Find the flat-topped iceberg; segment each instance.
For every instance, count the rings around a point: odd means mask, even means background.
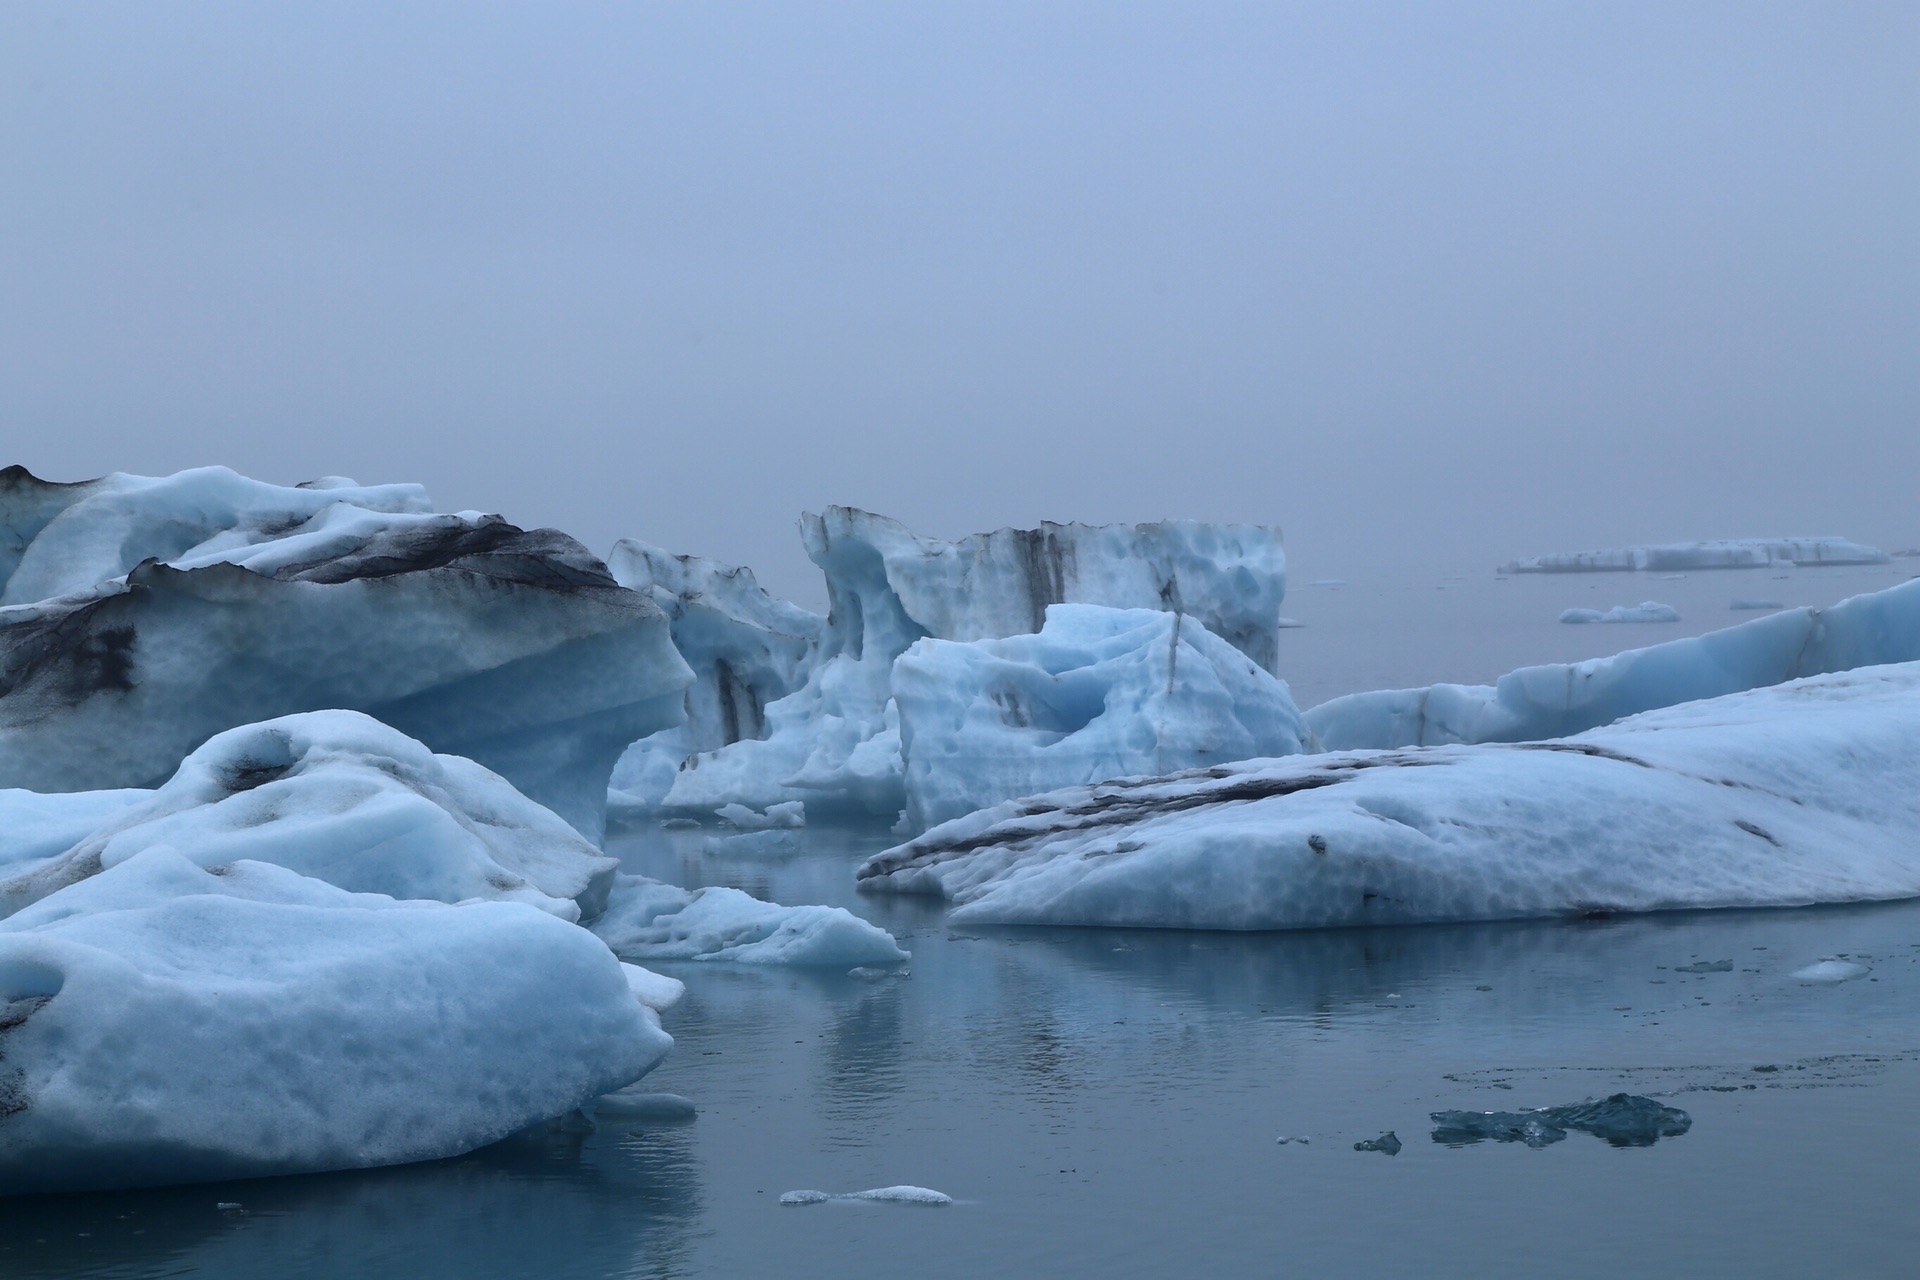
[[[1112,778],[1168,772],[1255,757],[1288,755],[1306,749],[1310,738],[1285,684],[1185,614],[1060,603],[1049,607],[1039,633],[970,642],[921,639],[895,661],[891,687],[898,707],[908,821],[920,829],[1019,796]]]
[[[10,571],[0,614],[0,786],[63,792],[159,784],[192,749],[220,730],[293,712],[342,707],[364,710],[432,747],[486,764],[596,840],[603,827],[607,778],[629,742],[680,721],[691,673],[674,648],[666,618],[650,600],[620,586],[580,544],[554,530],[527,531],[481,513],[431,514],[414,486],[291,488],[262,485],[216,467],[160,480],[119,476],[67,487],[40,482],[15,468],[0,493]]]
[[[1890,557],[1883,551],[1842,538],[1825,536],[1723,540],[1643,545],[1606,550],[1555,554],[1504,563],[1497,571],[1502,574],[1640,571],[1665,572],[1723,568],[1749,568],[1782,565],[1860,565],[1888,563]]]
[[[1680,621],[1680,615],[1673,607],[1654,601],[1646,601],[1634,606],[1620,605],[1604,611],[1587,608],[1569,608],[1560,615],[1559,622],[1567,624],[1610,623],[1668,623]]]
[[[281,867],[242,859],[207,869],[166,845],[155,845],[0,921],[0,1194],[94,1189],[367,1167],[457,1155],[584,1104],[645,1074],[672,1046],[641,995],[671,982],[624,967],[592,934],[523,903],[478,902],[455,906],[348,892]]]
[[[863,888],[941,894],[954,902],[953,921],[1252,930],[1502,919],[1695,908],[1788,906],[1920,896],[1920,663],[1860,669],[1663,709],[1559,741],[1300,756],[1066,790],[1015,801],[946,824],[866,862],[858,873]]]
[[[1076,603],[1156,609],[1189,615],[1270,672],[1277,658],[1279,605],[1284,594],[1284,556],[1276,529],[1175,521],[1136,525],[1047,524],[1036,530],[1005,529],[951,543],[916,535],[896,522],[855,509],[836,507],[801,520],[807,553],[826,575],[830,615],[802,687],[765,708],[766,736],[690,757],[674,779],[664,803],[674,809],[710,811],[730,801],[760,808],[798,798],[814,808],[893,813],[905,806],[898,717],[891,700],[894,660],[922,638],[975,641],[1038,631],[1051,604]]]
[[[1523,668],[1502,676],[1493,687],[1445,684],[1415,689],[1375,691],[1333,699],[1307,711],[1304,718],[1324,749],[1339,750],[1471,742],[1515,742],[1566,736],[1645,710],[1781,683],[1799,677],[1869,665],[1920,660],[1920,580],[1847,599],[1828,608],[1797,608],[1710,633],[1582,662]]]

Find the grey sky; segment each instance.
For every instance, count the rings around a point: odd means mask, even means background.
[[[270,480],[332,473],[427,482],[439,502],[567,528],[600,552],[621,534],[755,565],[771,588],[816,600],[791,524],[799,509],[848,501],[943,536],[1042,519],[1239,518],[1283,525],[1297,575],[1339,577],[1402,552],[1431,567],[1486,568],[1506,556],[1664,538],[1831,532],[1903,546],[1920,540],[1920,5],[1806,4],[858,4],[79,4],[12,1],[0,9],[0,454],[55,479],[221,462]]]

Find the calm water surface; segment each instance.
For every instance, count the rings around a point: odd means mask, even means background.
[[[982,1275],[1729,1276],[1911,1276],[1919,1244],[1920,904],[1551,923],[1259,935],[949,928],[935,902],[855,894],[850,868],[891,839],[882,830],[815,827],[783,858],[731,856],[705,833],[639,826],[609,842],[632,869],[688,884],[729,884],[779,900],[841,903],[891,929],[915,955],[903,974],[865,981],[843,974],[679,964],[689,995],[666,1019],[678,1047],[650,1081],[699,1103],[694,1122],[529,1135],[452,1162],[367,1173],[0,1202],[0,1277],[574,1277]],[[1283,636],[1301,702],[1361,687],[1489,677],[1517,663],[1579,657],[1724,624],[1733,593],[1823,604],[1906,573],[1794,574],[1763,589],[1764,573],[1465,582],[1409,587],[1296,588],[1287,610],[1310,626]],[[1693,1115],[1692,1132],[1647,1148],[1617,1149],[1579,1133],[1551,1147],[1436,1145],[1428,1111],[1558,1105],[1621,1090],[1655,1095]],[[787,1189],[850,1191],[898,1183],[929,1185],[957,1198],[953,1208],[776,1204]],[[1690,616],[1680,627],[1557,627],[1559,607],[1661,598]],[[1844,954],[1872,971],[1839,986],[1798,983],[1793,970]],[[1352,1149],[1390,1129],[1406,1144],[1396,1157]],[[1681,973],[1699,961],[1732,961],[1730,972]],[[1405,623],[1398,659],[1379,632]]]

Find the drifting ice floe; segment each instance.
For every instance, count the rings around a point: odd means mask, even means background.
[[[1780,600],[1736,598],[1731,601],[1729,606],[1732,611],[1769,611],[1782,609],[1786,607]]]
[[[617,877],[607,911],[589,926],[619,957],[635,961],[719,960],[756,965],[832,966],[889,965],[910,958],[888,933],[841,908],[822,906],[786,907],[758,900],[739,890],[717,886],[689,891],[628,874]]]
[[[1790,977],[1803,983],[1839,983],[1862,977],[1871,972],[1870,967],[1843,959],[1825,959],[1795,971]]]
[[[1470,1145],[1485,1140],[1500,1142],[1521,1142],[1536,1149],[1564,1140],[1570,1131],[1586,1132],[1617,1147],[1650,1147],[1661,1138],[1684,1135],[1691,1128],[1691,1117],[1684,1111],[1643,1096],[1618,1093],[1601,1100],[1521,1112],[1440,1111],[1431,1113],[1433,1141],[1451,1146]]]
[[[852,1193],[835,1194],[809,1190],[790,1191],[782,1194],[778,1202],[784,1206],[802,1206],[836,1201],[893,1203],[926,1206],[947,1206],[953,1203],[951,1197],[931,1189],[908,1185],[900,1185]]]
[[[1530,744],[1462,746],[1295,757],[1052,792],[963,817],[869,860],[858,872],[863,888],[941,894],[955,902],[954,922],[1256,929],[1498,919],[1688,908],[1782,906],[1920,896],[1920,738],[1920,663],[1845,672],[1651,712],[1571,738]]]
[[[213,467],[158,480],[117,475],[77,485],[48,485],[13,467],[0,478],[0,694],[0,785],[60,792],[158,784],[196,746],[218,731],[292,712],[342,707],[364,710],[434,748],[486,764],[596,840],[603,827],[607,776],[627,743],[679,721],[691,673],[674,649],[665,617],[650,601],[619,586],[581,545],[554,530],[525,531],[481,513],[433,514],[416,486],[280,488]]]
[[[1047,524],[1038,530],[1002,530],[949,543],[917,536],[891,519],[835,506],[801,521],[807,553],[825,574],[832,609],[802,687],[765,707],[765,736],[690,757],[675,776],[663,803],[670,809],[709,811],[731,801],[759,808],[798,799],[815,808],[893,814],[905,806],[898,717],[891,697],[894,660],[922,638],[974,641],[1033,632],[1043,625],[1047,605],[1065,602],[1184,612],[1270,672],[1277,656],[1278,607],[1284,594],[1284,558],[1278,532],[1266,528],[1186,522],[1101,526]],[[636,777],[658,772],[636,765]]]
[[[1376,691],[1337,698],[1306,711],[1305,721],[1326,750],[1483,742],[1516,742],[1566,736],[1642,711],[1779,683],[1800,677],[1876,664],[1920,661],[1920,581],[1850,598],[1826,609],[1793,609],[1714,632],[1578,663],[1523,668],[1502,676],[1495,686],[1436,685],[1418,689]]]
[[[1669,572],[1679,570],[1766,567],[1776,565],[1860,565],[1888,563],[1890,557],[1880,550],[1836,537],[1802,537],[1770,539],[1738,539],[1638,546],[1609,550],[1558,554],[1505,563],[1496,570],[1501,574],[1615,571]]]
[[[1646,601],[1636,606],[1615,606],[1605,611],[1586,608],[1569,608],[1560,615],[1559,622],[1571,624],[1602,623],[1663,623],[1680,621],[1680,614],[1673,607],[1654,601]]]
[[[1281,756],[1305,750],[1310,738],[1285,684],[1187,616],[1154,610],[1123,610],[1067,604],[1050,606],[1038,634],[969,642],[920,640],[894,663],[892,685],[899,713],[908,821],[917,830],[1014,797],[1117,777],[1154,774],[1254,757]]]

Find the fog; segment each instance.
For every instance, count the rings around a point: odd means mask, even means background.
[[[1358,575],[1397,559],[1465,573],[1516,555],[1661,539],[1835,532],[1891,548],[1920,544],[1920,8],[1905,3],[1391,4],[1056,3],[80,4],[13,0],[0,10],[0,458],[56,480],[218,463],[276,482],[332,473],[426,483],[440,504],[566,528],[601,553],[620,535],[754,565],[771,588],[818,605],[820,590],[792,532],[795,514],[833,501],[865,506],[942,536],[1045,519],[1205,518],[1281,524],[1298,576]]]

